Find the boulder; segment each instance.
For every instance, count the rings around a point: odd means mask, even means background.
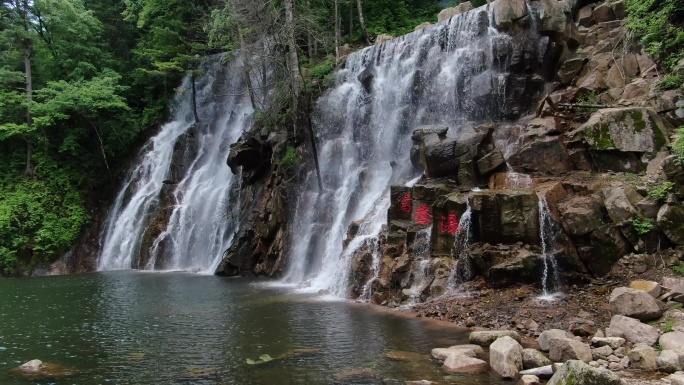
[[[541,385],[540,378],[534,375],[523,375],[519,383],[521,385]]]
[[[591,340],[591,344],[595,346],[609,346],[612,350],[617,349],[623,346],[626,342],[624,338],[618,337],[593,337]]]
[[[438,23],[449,19],[456,15],[469,11],[473,8],[471,2],[467,1],[469,2],[464,2],[454,7],[446,8],[439,12],[438,17]]]
[[[448,349],[453,350],[468,350],[473,352],[474,354],[479,355],[484,354],[484,350],[481,346],[473,344],[461,344],[459,345],[455,345],[448,348]]]
[[[631,107],[623,108],[609,108],[596,111],[587,122],[578,128],[591,149],[596,151],[617,150],[625,152],[636,152],[654,154],[669,143],[663,121],[653,108]]]
[[[547,0],[539,0],[540,6],[538,9],[538,13],[541,23],[539,30],[543,33],[554,33],[557,37],[565,42],[571,48],[576,48],[579,44],[579,33],[572,17],[573,10],[569,1]]]
[[[503,378],[509,378],[514,379],[518,377],[519,371],[523,369],[522,360],[522,355],[523,347],[515,340],[508,336],[504,336],[495,340],[490,346],[490,364],[492,368],[497,374]]]
[[[682,370],[683,366],[682,357],[673,350],[662,350],[656,360],[656,363],[658,371],[669,373],[673,373]]]
[[[594,20],[598,23],[609,22],[615,20],[615,15],[613,10],[610,5],[611,4],[604,3],[595,8],[593,12],[593,16]]]
[[[471,332],[469,336],[469,342],[483,347],[488,347],[498,338],[506,336],[511,338],[517,341],[520,341],[520,335],[516,331],[508,330],[494,330],[492,331],[479,331]]]
[[[650,346],[643,344],[636,344],[633,349],[628,352],[628,356],[630,361],[630,365],[635,368],[648,371],[655,371],[657,368],[656,360],[658,356],[658,352]]]
[[[665,333],[660,336],[658,341],[660,345],[663,350],[670,350],[675,352],[680,356],[684,357],[684,333],[677,331]]]
[[[460,354],[451,354],[444,362],[443,369],[449,372],[459,373],[463,373],[482,372],[488,370],[488,365],[485,361],[475,358],[470,357]]]
[[[568,360],[573,360],[577,359],[587,363],[593,360],[592,353],[590,347],[588,345],[576,340],[568,338],[551,338],[549,341],[549,358],[555,362],[564,362]]]
[[[562,85],[570,85],[576,78],[580,73],[584,67],[588,60],[585,58],[573,58],[564,62],[560,67],[558,73],[558,78]]]
[[[635,318],[644,321],[658,318],[663,314],[664,310],[658,301],[654,299],[651,295],[643,291],[622,287],[615,289],[611,294],[609,301],[610,306],[613,313]]]
[[[377,45],[379,45],[394,38],[392,35],[386,34],[381,34],[377,36],[374,44]]]
[[[569,155],[566,148],[564,140],[561,136],[544,136],[532,139],[529,143],[527,143],[516,153],[509,157],[508,162],[515,167],[521,168],[527,171],[534,171],[553,175],[562,174],[572,169],[569,160]]]
[[[414,28],[414,31],[420,31],[426,28],[431,26],[433,24],[429,22],[425,22],[420,24]]]
[[[547,379],[551,377],[556,370],[555,366],[559,364],[554,364],[552,365],[548,365],[541,367],[524,370],[519,372],[520,375],[533,375],[538,377]]]
[[[627,221],[633,218],[638,212],[634,205],[641,201],[643,198],[633,187],[626,185],[618,185],[603,189],[604,201],[605,207],[612,222],[619,224]]]
[[[493,4],[494,21],[497,28],[502,30],[506,30],[512,27],[514,21],[520,19],[528,14],[528,12],[525,0],[509,0],[507,1],[495,1]]]
[[[577,16],[577,24],[584,27],[589,27],[593,26],[596,22],[593,16],[593,4],[588,4],[579,9]]]
[[[550,347],[549,346],[549,340],[552,338],[572,338],[572,335],[564,330],[558,329],[551,329],[541,333],[538,340],[539,344],[541,350],[548,352]]]
[[[613,354],[613,349],[609,346],[605,345],[607,346],[603,346],[596,348],[592,349],[592,356],[595,360],[602,359],[606,359],[611,355]]]
[[[684,385],[684,373],[675,373],[666,378],[670,380],[671,385]]]
[[[564,228],[572,235],[579,236],[588,234],[604,225],[601,212],[603,205],[596,199],[590,196],[584,196],[576,195],[570,197],[559,204],[558,208]]]
[[[574,336],[588,337],[596,333],[596,329],[595,322],[581,318],[575,317],[571,318],[568,329]]]
[[[592,384],[609,385],[622,385],[621,379],[614,373],[609,370],[601,368],[593,368],[582,361],[574,360],[570,360],[563,365],[553,376],[546,385],[557,385],[584,384],[588,385]]]
[[[642,280],[636,280],[631,282],[629,287],[632,289],[637,290],[643,291],[655,298],[659,297],[661,293],[661,287],[658,282]]]
[[[483,190],[472,194],[469,199],[474,219],[473,224],[477,227],[475,231],[479,233],[480,241],[492,244],[505,243],[514,243],[520,241],[530,244],[539,244],[539,215],[538,198],[535,192],[531,190]]]
[[[477,161],[478,172],[482,175],[484,175],[489,173],[506,164],[503,154],[499,149],[495,149],[489,153],[485,155]]]
[[[669,240],[678,245],[684,245],[684,226],[681,225],[684,223],[684,208],[678,205],[668,203],[662,206],[658,212],[657,219],[658,226],[665,234]]]
[[[621,315],[615,315],[611,318],[610,327],[606,329],[606,335],[609,337],[623,337],[628,341],[635,344],[638,343],[644,343],[651,346],[657,342],[660,335],[659,330],[652,326],[641,323],[639,320]]]
[[[552,361],[547,358],[544,354],[535,349],[527,348],[522,350],[522,363],[524,369],[531,369],[551,365]]]
[[[536,268],[539,260],[538,255],[533,253],[529,250],[525,249],[520,249],[517,254],[489,268],[488,273],[487,281],[492,287],[497,288],[506,287],[518,283],[534,283],[538,276]]]

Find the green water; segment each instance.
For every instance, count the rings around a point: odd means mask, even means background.
[[[447,384],[504,384],[491,374],[447,376],[429,356],[430,349],[466,342],[467,334],[457,329],[376,310],[369,306],[340,301],[326,301],[300,294],[289,294],[287,290],[267,287],[256,281],[184,274],[119,272],[115,273],[23,279],[0,279],[0,384],[71,384],[82,385],[105,384],[402,384],[407,380],[432,380]],[[32,359],[63,365],[76,371],[74,375],[60,378],[26,379],[11,374],[9,370]],[[385,354],[394,350],[418,353],[410,362],[388,359]],[[369,369],[375,376],[345,377],[339,373],[358,369]],[[247,359],[255,360],[265,354],[277,359],[261,364],[247,365]]]

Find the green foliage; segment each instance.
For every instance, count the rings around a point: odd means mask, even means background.
[[[680,126],[676,131],[676,137],[671,146],[673,152],[678,156],[677,163],[684,164],[684,126]]]
[[[280,166],[288,167],[292,166],[295,166],[299,164],[299,157],[296,151],[296,149],[292,146],[288,146],[286,150],[285,154],[279,163]]]
[[[661,329],[664,333],[668,333],[674,331],[674,327],[676,326],[676,322],[675,320],[671,318],[667,318],[664,323],[661,327]]]
[[[679,88],[684,83],[684,79],[681,75],[675,74],[677,75],[669,75],[664,77],[658,84],[659,88],[663,90],[670,90]]]
[[[682,276],[684,276],[684,263],[682,262],[680,262],[676,265],[672,266],[672,269],[676,272],[680,274]]]
[[[327,59],[322,63],[315,66],[309,69],[309,77],[322,80],[323,79],[334,71],[335,67],[334,59]]]
[[[652,56],[667,70],[671,70],[684,56],[684,52],[681,48],[684,44],[684,0],[626,0],[628,15],[628,27],[644,46],[645,50]]]
[[[89,218],[83,206],[83,200],[77,185],[76,172],[60,168],[50,159],[40,159],[36,166],[36,178],[29,179],[14,175],[2,175],[0,187],[0,270],[7,272],[11,271],[17,263],[27,265],[43,262],[50,262],[68,250],[78,235],[81,228]]]
[[[648,196],[659,200],[660,201],[664,201],[667,197],[667,195],[673,191],[675,186],[673,182],[667,181],[663,181],[651,187],[648,192]]]
[[[365,1],[363,5],[368,30],[371,35],[389,34],[393,36],[399,36],[413,31],[416,26],[426,21],[434,22],[440,10],[438,2],[430,0],[374,0],[372,1]]]
[[[584,94],[578,97],[577,98],[577,102],[581,104],[596,104],[597,99],[598,95],[595,90],[591,90],[591,91]]]
[[[652,231],[655,227],[655,223],[652,219],[644,218],[637,218],[632,219],[632,225],[635,230],[638,234],[643,235],[647,234]]]

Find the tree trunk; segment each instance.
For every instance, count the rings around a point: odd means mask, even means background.
[[[289,67],[293,101],[293,109],[296,113],[296,106],[300,91],[301,80],[300,73],[294,27],[293,0],[284,0],[285,16],[286,41],[288,46],[287,55],[287,59]]]
[[[353,11],[354,5],[353,0],[349,0],[348,4],[349,6],[349,29],[348,33],[349,37],[348,40],[351,44],[351,40],[353,32]]]
[[[334,6],[335,32],[334,41],[335,49],[335,53],[336,63],[339,62],[340,56],[339,52],[340,36],[340,28],[341,28],[340,24],[339,4],[339,0],[334,0]]]
[[[362,7],[361,0],[357,0],[357,6],[359,17],[359,23],[361,27],[363,35],[367,45],[371,45],[370,38],[370,37],[366,28]]]
[[[31,110],[32,98],[32,72],[31,68],[32,46],[31,42],[27,36],[22,41],[22,42],[25,76],[25,89],[27,102],[26,111],[27,135],[25,138],[27,145],[27,150],[26,167],[24,173],[25,176],[33,176],[34,172],[34,167],[32,157],[34,150],[32,141],[29,137],[29,133],[32,131],[33,123]],[[28,0],[23,0],[22,4],[14,4],[21,10],[24,27],[24,31],[28,34],[30,30],[28,18]]]
[[[239,28],[237,29],[239,38],[240,48],[243,57],[244,71],[245,80],[247,85],[251,104],[253,109],[258,109],[256,101],[255,92],[251,77],[252,69],[251,65],[249,61],[249,56],[247,52],[247,47],[245,43],[243,34],[241,29]]]

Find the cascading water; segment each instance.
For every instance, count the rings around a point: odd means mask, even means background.
[[[539,299],[550,300],[557,296],[560,282],[557,262],[552,252],[555,241],[557,230],[556,226],[551,216],[546,199],[540,196],[539,201],[539,212],[540,234],[542,250],[543,267],[542,278],[542,295]]]
[[[377,237],[386,218],[390,185],[401,184],[419,174],[409,161],[412,130],[424,124],[445,124],[451,127],[450,136],[458,135],[457,127],[467,121],[487,121],[501,119],[515,113],[516,108],[535,93],[526,91],[515,97],[509,95],[509,85],[531,77],[529,73],[512,76],[510,62],[523,56],[513,53],[520,48],[508,35],[498,32],[493,26],[492,3],[425,29],[351,54],[346,63],[346,68],[338,73],[338,83],[320,99],[313,118],[318,142],[323,191],[319,191],[315,172],[309,172],[296,205],[293,229],[291,233],[291,260],[284,281],[315,291],[325,291],[335,296],[346,297],[352,250],[359,242],[352,241],[344,250],[342,241],[351,221],[362,219],[360,237]]]
[[[470,257],[467,251],[470,246],[470,242],[472,233],[472,208],[468,205],[467,209],[460,218],[457,231],[455,237],[453,254],[455,261],[451,273],[447,281],[447,286],[448,290],[455,290],[463,276],[469,278],[472,276],[472,270]]]
[[[432,226],[428,226],[417,233],[409,251],[411,255],[418,258],[413,264],[412,269],[412,275],[413,281],[412,285],[409,289],[409,297],[407,306],[410,307],[421,302],[421,295],[431,282],[428,272],[428,267],[430,263],[430,246]]]
[[[194,80],[187,76],[175,99],[172,121],[164,125],[159,133],[146,144],[137,163],[131,169],[109,213],[101,240],[101,251],[98,262],[98,270],[144,269],[149,270],[187,270],[205,273],[214,273],[223,252],[229,247],[238,222],[231,217],[231,206],[238,194],[237,181],[226,165],[230,144],[234,143],[251,125],[252,107],[243,78],[239,57],[225,63],[225,56],[214,56],[202,65],[203,75]],[[200,122],[195,122],[194,102]],[[196,96],[191,90],[195,80]]]

